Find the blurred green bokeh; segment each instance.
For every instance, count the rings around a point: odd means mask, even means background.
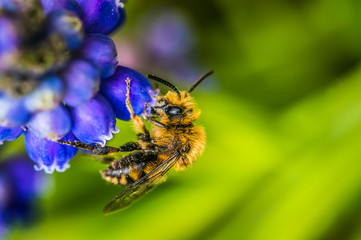
[[[217,71],[212,81],[218,81],[219,88],[208,91],[200,87],[193,93],[203,113],[199,121],[207,130],[207,147],[202,157],[191,168],[181,172],[171,172],[167,181],[122,212],[108,216],[102,216],[102,207],[123,189],[109,184],[100,178],[99,170],[106,167],[89,157],[80,155],[71,161],[71,168],[64,173],[55,173],[53,190],[38,204],[43,207],[43,217],[30,228],[17,228],[10,234],[9,239],[207,239],[258,239],[262,240],[333,239],[361,239],[361,2],[353,0],[248,0],[172,1],[158,0],[152,1],[140,0],[127,2],[128,21],[125,26],[114,38],[120,40],[125,36],[132,35],[139,18],[151,8],[167,6],[181,10],[192,24],[198,39],[196,51],[205,65]],[[108,145],[116,145],[135,139],[129,123],[119,122],[120,132]],[[4,154],[11,154],[17,143],[9,143]]]

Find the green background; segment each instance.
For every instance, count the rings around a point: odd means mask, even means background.
[[[114,37],[115,41],[134,34],[139,18],[150,9],[167,6],[181,10],[192,25],[198,41],[196,48],[197,55],[204,66],[214,69],[216,73],[209,81],[217,84],[210,90],[200,87],[193,94],[203,112],[198,122],[206,128],[207,142],[205,153],[191,168],[181,172],[171,172],[167,181],[122,212],[108,216],[102,215],[102,207],[123,189],[107,183],[99,176],[99,170],[106,167],[89,157],[80,155],[71,161],[71,168],[63,173],[54,173],[49,179],[50,190],[38,202],[42,212],[40,219],[29,228],[18,227],[10,233],[9,239],[232,239],[290,240],[305,239],[361,239],[361,14],[360,0],[255,0],[161,1],[133,0],[126,3],[128,19],[124,27]],[[109,144],[115,146],[136,138],[128,122],[119,122],[120,132]],[[23,140],[7,144],[6,154],[11,154]]]

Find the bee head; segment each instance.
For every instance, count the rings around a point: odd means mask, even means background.
[[[199,117],[200,113],[196,108],[196,106],[193,100],[189,95],[188,92],[180,92],[180,98],[176,92],[169,91],[166,95],[158,98],[156,104],[152,108],[152,115],[159,118],[162,123],[169,125],[187,125],[193,122]]]
[[[163,79],[160,78],[153,75],[148,75],[148,78],[152,79],[165,85],[171,88],[174,91],[170,91],[164,96],[158,97],[156,104],[152,107],[151,112],[152,115],[159,118],[162,123],[169,125],[186,125],[190,124],[198,118],[201,112],[196,108],[196,105],[190,94],[206,77],[213,73],[213,71],[210,71],[204,74],[190,87],[188,91],[180,91],[172,84]]]

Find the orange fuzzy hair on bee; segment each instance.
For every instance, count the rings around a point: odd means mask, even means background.
[[[180,118],[170,118],[163,112],[161,113],[160,118],[160,122],[161,122],[168,125],[175,125],[173,124],[182,125],[187,125],[198,119],[200,115],[200,110],[197,109],[195,102],[188,92],[184,91],[180,92],[180,96],[176,92],[172,92],[170,91],[164,96],[157,100],[162,102],[161,98],[165,102],[170,106],[178,106],[182,108],[183,112]]]

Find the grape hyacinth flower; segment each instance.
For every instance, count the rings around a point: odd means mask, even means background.
[[[5,160],[0,163],[0,238],[5,236],[7,230],[20,224],[23,225],[30,225],[38,215],[38,210],[35,203],[47,186],[46,181],[46,177],[44,174],[34,171],[30,160],[24,156],[16,156]]]
[[[4,140],[5,141],[11,141],[16,139],[23,133],[23,129],[20,127],[11,128],[7,128],[0,126],[0,144],[2,144]]]
[[[155,101],[155,94],[146,78],[132,69],[118,66],[117,51],[112,39],[107,36],[121,26],[125,19],[124,4],[119,0],[96,0],[92,1],[74,0],[26,0],[1,0],[0,6],[0,144],[5,141],[12,141],[25,132],[25,145],[29,156],[35,163],[35,168],[51,174],[54,170],[62,172],[69,166],[68,162],[78,152],[75,148],[58,143],[57,140],[80,141],[90,144],[99,144],[103,146],[117,132],[116,119],[129,120],[129,114],[126,108],[119,107],[125,105],[126,78],[131,79],[131,101],[137,114],[142,114],[146,102],[150,107]],[[122,95],[113,94],[117,91],[125,94]]]
[[[126,79],[131,79],[130,88],[131,88],[130,95],[130,100],[135,114],[140,115],[144,110],[144,104],[147,103],[151,105],[155,105],[155,97],[156,93],[154,93],[152,88],[148,80],[143,76],[139,73],[129,68],[121,66],[118,66],[116,69],[115,74],[109,78],[103,80],[101,86],[101,92],[108,98],[110,102],[114,107],[115,113],[117,118],[123,120],[130,120],[130,115],[126,107],[125,101],[126,99]]]

